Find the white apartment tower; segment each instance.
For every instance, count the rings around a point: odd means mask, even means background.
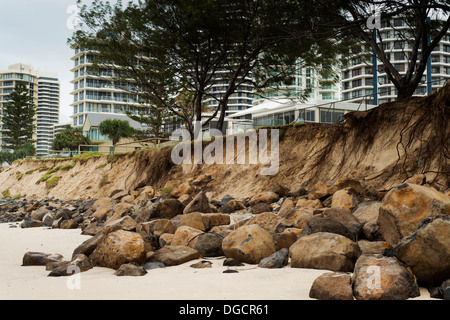
[[[95,56],[95,51],[87,50],[78,46],[74,46],[75,55],[71,58],[73,62],[73,67],[71,71],[74,75],[72,82],[73,86],[73,103],[71,104],[74,113],[70,116],[73,127],[82,127],[87,118],[89,113],[101,114],[105,116],[113,116],[119,114],[125,114],[127,111],[134,112],[132,106],[143,106],[137,102],[137,96],[128,92],[124,89],[131,84],[119,83],[114,80],[114,70],[106,66],[97,70],[93,70],[92,63]]]
[[[3,105],[9,101],[9,95],[14,89],[17,82],[24,82],[29,89],[37,110],[36,115],[36,131],[32,138],[36,141],[35,145],[38,156],[42,156],[47,155],[52,143],[53,137],[53,126],[59,122],[60,94],[60,85],[57,73],[42,72],[35,69],[29,65],[19,63],[9,66],[7,71],[0,71],[0,110],[3,110]],[[8,146],[1,140],[2,151],[9,150]]]
[[[395,101],[397,96],[397,91],[395,87],[388,79],[381,61],[377,58],[377,70],[373,70],[373,65],[372,58],[366,59],[372,53],[372,49],[368,49],[366,45],[362,45],[361,54],[356,55],[351,58],[349,65],[342,67],[342,99],[351,102],[373,104],[375,95],[377,93],[378,104]],[[393,64],[400,74],[405,73],[407,69],[409,57],[412,50],[411,44],[406,37],[410,28],[401,18],[393,18],[389,20],[383,20],[379,31],[383,41],[383,47]],[[431,84],[431,92],[444,85],[450,77],[450,32],[448,32],[431,54],[431,63],[429,77],[426,70],[418,87],[415,92],[415,96],[422,96],[428,94],[428,83]],[[374,87],[374,72],[377,72],[376,77],[377,81]]]

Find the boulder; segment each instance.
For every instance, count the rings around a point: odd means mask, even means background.
[[[356,235],[348,229],[348,228],[338,221],[334,219],[321,216],[314,216],[308,220],[305,226],[300,234],[300,237],[320,232],[325,232],[342,235],[350,239],[351,240],[356,241]]]
[[[94,211],[94,212],[102,208],[112,208],[114,202],[111,198],[107,197],[101,197],[93,203],[92,208]]]
[[[357,243],[341,235],[325,232],[320,232],[302,237],[298,240],[289,248],[289,252],[291,260],[291,267],[298,268],[326,269],[333,271],[351,272],[357,259],[361,254],[360,249]]]
[[[181,202],[175,199],[166,199],[156,203],[146,200],[141,203],[136,204],[133,209],[136,216],[135,220],[138,223],[148,221],[154,218],[165,218],[170,219],[178,215],[183,213],[184,206]]]
[[[326,208],[321,215],[321,216],[333,219],[339,222],[348,228],[355,236],[359,236],[360,234],[362,229],[362,225],[359,220],[346,209],[340,208]]]
[[[279,195],[281,197],[285,197],[289,196],[290,192],[290,190],[286,187],[282,185],[278,184],[276,184],[270,188],[270,191],[275,193]]]
[[[130,231],[135,231],[136,229],[137,224],[135,220],[129,216],[125,216],[119,219],[110,221],[106,223],[102,231],[105,234],[119,230]]]
[[[283,248],[289,248],[292,244],[296,242],[299,235],[302,230],[297,228],[286,228],[286,229],[281,232],[282,233],[277,233],[273,236],[276,248],[276,250],[279,250]]]
[[[109,212],[108,212],[106,221],[107,223],[121,218],[125,215],[129,213],[134,206],[133,204],[125,202],[123,202],[113,206],[113,209]]]
[[[407,237],[402,239],[393,249],[393,255],[399,259],[409,267],[417,278],[420,283],[429,286],[441,284],[443,281],[450,278],[450,215],[444,215],[426,219],[424,222],[414,233]]]
[[[68,219],[70,220],[64,220],[60,221],[60,225],[59,223],[58,226],[60,229],[74,229],[78,228],[79,225],[77,221],[73,219]]]
[[[43,222],[38,220],[32,219],[27,217],[20,223],[20,227],[23,228],[28,228],[41,227],[43,224]]]
[[[309,292],[309,297],[320,300],[353,300],[353,293],[351,281],[351,275],[347,273],[337,272],[329,272],[323,274],[314,280]]]
[[[141,223],[137,225],[136,230],[139,233],[144,236],[144,235],[148,235],[152,234],[156,236],[159,236],[164,233],[168,233],[172,234],[175,232],[175,228],[172,223],[171,220],[167,219],[157,219],[150,221]]]
[[[114,269],[118,269],[123,263],[130,262],[135,262],[142,265],[145,261],[146,255],[144,239],[137,233],[123,230],[119,230],[108,234],[97,246],[90,256],[90,258],[95,265]]]
[[[161,248],[167,245],[171,245],[173,237],[173,234],[168,233],[164,233],[159,236],[159,238],[158,243]]]
[[[171,245],[174,246],[188,246],[193,247],[198,239],[197,238],[203,231],[198,229],[187,226],[179,226],[181,227],[177,228],[172,239]]]
[[[269,191],[265,191],[267,192],[262,192],[255,195],[249,200],[248,205],[251,206],[252,206],[258,203],[265,203],[269,204],[278,201],[279,197],[279,196],[277,193]]]
[[[301,198],[297,200],[296,207],[307,207],[317,209],[323,208],[324,206],[320,200],[318,199],[313,200],[302,198]]]
[[[443,194],[430,187],[422,186],[411,184],[404,184],[389,191],[385,196],[380,211],[378,219],[378,224],[382,235],[389,245],[393,246],[398,243],[401,239],[413,233],[425,218],[433,217],[442,214],[450,214],[450,197]]]
[[[335,192],[332,197],[331,208],[342,208],[351,211],[359,205],[361,201],[360,197],[350,188],[344,188],[346,189],[342,189]]]
[[[443,299],[448,300],[450,300],[450,279],[444,281],[439,288],[442,295]]]
[[[287,265],[288,263],[289,255],[289,251],[286,247],[282,249],[277,251],[268,257],[264,258],[259,262],[258,267],[265,268],[281,268]]]
[[[272,210],[270,204],[264,202],[260,202],[251,206],[251,212],[254,214],[259,214],[265,212],[271,212]]]
[[[176,197],[174,198],[179,198],[184,195],[190,195],[193,191],[192,187],[190,186],[188,182],[184,182],[178,186],[172,191],[171,196]]]
[[[102,221],[106,220],[107,216],[112,212],[112,207],[104,207],[97,209],[91,216],[91,218],[96,220],[98,221]]]
[[[184,214],[180,216],[180,226],[186,226],[190,227],[204,231],[206,230],[206,228],[203,222],[202,214],[199,212],[194,212],[190,213]]]
[[[340,190],[348,188],[352,190],[354,193],[358,194],[362,194],[363,190],[361,183],[357,180],[349,178],[342,178],[337,181],[328,187],[328,193],[332,195],[336,192]]]
[[[222,243],[224,238],[221,234],[213,233],[206,232],[208,233],[202,233],[197,236],[195,243],[192,247],[200,253],[204,257],[215,257],[224,255],[222,248]]]
[[[51,211],[46,208],[45,206],[42,206],[40,207],[32,212],[31,211],[30,218],[34,220],[42,221],[44,216]]]
[[[116,271],[116,276],[142,276],[148,273],[145,269],[143,269],[145,268],[134,263],[123,263]]]
[[[291,209],[295,207],[295,205],[293,201],[291,199],[287,198],[283,201],[283,202],[280,208],[279,213],[282,213],[289,209]]]
[[[361,250],[361,254],[381,254],[384,250],[389,248],[386,242],[382,241],[376,241],[360,240],[357,242]]]
[[[48,263],[53,262],[58,262],[62,261],[63,257],[62,255],[58,254],[48,254],[40,252],[26,252],[23,257],[22,262],[22,266],[44,266]]]
[[[204,174],[205,175],[201,175],[195,179],[192,183],[195,186],[204,186],[210,182],[211,180],[212,182],[212,177],[213,176]]]
[[[257,225],[253,224],[243,226],[232,232],[223,240],[222,247],[224,253],[227,258],[230,257],[240,261],[252,264],[257,264],[264,258],[269,256],[275,252],[275,247],[272,236],[270,233]]]
[[[319,199],[324,199],[329,196],[328,189],[328,188],[326,184],[322,182],[318,182],[313,188],[307,195],[308,199],[312,200]]]
[[[203,191],[200,191],[188,205],[184,208],[183,213],[185,214],[193,212],[197,212],[208,213],[212,212],[210,206],[209,201],[206,195]]]
[[[245,224],[246,225],[250,225],[255,224],[259,226],[265,230],[273,234],[274,233],[279,222],[279,219],[277,215],[273,213],[269,212],[265,212],[255,216],[249,219]]]
[[[280,219],[280,223],[283,223],[284,225],[298,228],[302,229],[310,218],[313,217],[314,213],[313,209],[309,208],[292,208],[279,213],[278,216]]]
[[[99,233],[94,236],[89,238],[86,240],[80,245],[75,249],[72,255],[72,259],[73,259],[79,254],[83,254],[87,256],[89,256],[95,249],[99,243],[103,241],[105,235],[101,233]]]
[[[69,262],[63,263],[57,267],[51,270],[50,274],[48,276],[50,277],[69,276],[73,274],[73,272],[84,272],[88,270],[93,268],[92,264],[90,260],[86,255],[82,254],[78,254]],[[48,266],[47,269],[48,271]]]
[[[413,274],[412,274],[394,258],[380,255],[362,255],[356,262],[352,280],[353,286],[353,291],[354,295],[357,300],[402,300],[419,296],[420,294],[419,288],[415,282]]]
[[[202,213],[201,216],[203,221],[203,225],[204,225],[206,230],[210,230],[214,227],[224,225],[229,225],[230,223],[230,216],[229,214],[217,213]]]
[[[154,255],[152,255],[150,262],[154,262],[158,261],[162,262],[166,266],[173,266],[177,265],[196,259],[200,258],[200,253],[194,249],[190,247],[184,246],[177,246],[167,245],[162,248],[156,251]]]

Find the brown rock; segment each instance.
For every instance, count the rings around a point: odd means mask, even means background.
[[[265,212],[251,218],[244,224],[247,225],[251,225],[255,224],[259,226],[272,234],[274,234],[277,226],[279,222],[279,218],[276,214],[269,212]]]
[[[214,227],[224,225],[229,225],[230,223],[230,215],[226,214],[218,213],[202,213],[201,215],[203,222],[204,225],[207,231]]]
[[[325,269],[334,271],[351,272],[357,259],[361,254],[360,249],[357,243],[341,235],[324,232],[320,232],[302,237],[293,244],[289,249],[291,260],[291,267],[298,268],[302,268]]]
[[[39,265],[44,266],[48,263],[53,262],[58,262],[62,261],[63,257],[62,255],[58,254],[48,254],[40,252],[26,252],[23,257],[22,264],[22,266],[37,266]]]
[[[95,265],[114,269],[118,269],[124,262],[135,262],[142,265],[145,260],[146,254],[143,238],[138,233],[120,230],[118,230],[107,235],[97,246],[90,256],[90,258]]]
[[[259,214],[265,212],[271,212],[272,210],[271,205],[267,203],[261,202],[260,202],[251,206],[252,213],[255,214]]]
[[[328,187],[322,182],[318,182],[314,187],[308,194],[308,199],[312,200],[324,198],[328,196],[329,195],[328,191]]]
[[[181,202],[175,199],[166,199],[156,203],[152,203],[149,201],[145,201],[141,203],[136,204],[133,209],[134,214],[137,215],[135,219],[137,223],[148,221],[153,218],[165,218],[170,219],[183,212],[184,207]]]
[[[207,198],[205,193],[202,191],[200,191],[188,205],[184,208],[183,213],[185,214],[193,212],[197,212],[208,213],[212,212],[210,207],[208,198]]]
[[[184,246],[177,246],[167,245],[162,248],[156,251],[154,255],[152,255],[151,260],[152,262],[157,261],[163,262],[165,266],[173,266],[177,265],[196,259],[200,258],[199,252],[194,249],[190,247]]]
[[[332,199],[331,208],[342,208],[351,211],[358,206],[361,201],[359,197],[353,192],[351,188],[346,188],[337,191],[333,194]]]
[[[419,289],[414,280],[414,276],[394,258],[377,255],[362,255],[356,262],[352,280],[353,284],[353,289],[354,295],[357,300],[402,300],[419,296],[420,294]]]
[[[187,246],[194,247],[195,243],[197,239],[197,236],[204,232],[200,231],[202,230],[197,229],[187,226],[179,226],[181,227],[177,228],[172,239],[172,243],[170,243],[174,246]]]
[[[308,207],[312,208],[319,209],[324,207],[322,203],[319,199],[311,200],[303,198],[301,198],[297,200],[296,207]]]
[[[242,262],[253,264],[258,264],[262,259],[271,255],[276,251],[272,236],[269,232],[257,225],[253,224],[254,225],[246,225],[239,228],[231,233],[223,240],[222,247],[224,253],[227,258],[233,258]]]
[[[407,237],[402,239],[393,249],[393,254],[410,268],[420,283],[429,286],[437,286],[445,280],[450,278],[450,215],[443,215],[427,219],[414,233]]]
[[[270,191],[266,191],[266,192],[259,193],[253,196],[248,203],[249,206],[252,206],[256,204],[261,202],[269,204],[274,202],[278,201],[279,197],[279,195],[275,193]]]
[[[175,188],[172,192],[171,194],[173,197],[180,198],[181,196],[190,195],[193,191],[192,187],[186,182],[183,183]]]
[[[110,221],[106,223],[102,231],[105,235],[112,232],[119,230],[130,231],[135,231],[136,229],[137,224],[135,220],[129,216],[125,216],[119,219]]]
[[[167,245],[171,246],[170,245],[172,244],[172,240],[174,235],[169,233],[164,233],[160,235],[159,240],[159,245],[161,248]]]
[[[403,238],[413,233],[425,218],[433,217],[442,214],[450,214],[450,198],[432,188],[410,184],[404,184],[389,191],[384,198],[380,211],[378,219],[378,224],[382,235],[391,247],[396,244]]]
[[[204,231],[206,230],[205,226],[203,222],[202,214],[198,212],[191,212],[193,213],[184,214],[180,216],[180,226],[186,226],[190,227]]]
[[[311,287],[309,294],[309,298],[314,298],[320,300],[353,300],[353,293],[351,281],[351,277],[348,273],[334,272],[325,273],[315,279]]]
[[[341,178],[329,187],[328,188],[328,193],[331,194],[331,195],[340,190],[348,188],[352,190],[354,193],[358,194],[362,194],[363,190],[361,183],[357,180],[349,178]]]

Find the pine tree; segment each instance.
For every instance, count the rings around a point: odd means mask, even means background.
[[[36,108],[29,90],[25,84],[21,82],[16,82],[16,85],[9,97],[10,102],[5,104],[3,109],[2,122],[3,124],[1,132],[3,136],[3,139],[10,149],[15,150],[19,150],[22,145],[28,142],[33,142],[33,134],[36,128],[35,122]]]

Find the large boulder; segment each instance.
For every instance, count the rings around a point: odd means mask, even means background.
[[[428,286],[433,285],[438,285],[445,280],[450,278],[450,215],[445,215],[427,219],[424,222],[414,233],[400,241],[393,249],[393,254],[410,268],[420,283]]]
[[[348,238],[356,242],[356,235],[348,229],[348,228],[338,221],[331,218],[328,218],[318,215],[311,217],[307,222],[306,225],[302,230],[300,234],[301,237],[312,234],[320,232],[326,232],[330,233],[339,234]]]
[[[348,228],[355,236],[359,236],[359,233],[360,235],[362,229],[362,225],[360,221],[351,213],[347,209],[339,208],[327,208],[329,209],[325,209],[321,215],[324,217],[333,219],[339,222]]]
[[[184,206],[179,200],[175,199],[167,199],[154,203],[149,200],[145,200],[136,204],[133,209],[136,216],[135,220],[138,223],[148,221],[154,218],[165,218],[170,219],[178,215],[183,213]]]
[[[207,233],[202,233],[198,235],[194,244],[190,246],[196,250],[204,257],[210,257],[223,256],[224,254],[222,248],[222,244],[224,237],[218,233],[206,232]]]
[[[258,267],[265,268],[281,268],[287,265],[288,264],[289,254],[289,250],[286,248],[282,248],[284,249],[279,250],[270,256],[263,259],[259,262]]]
[[[353,192],[358,194],[362,194],[363,190],[361,183],[357,180],[349,178],[341,178],[328,187],[328,192],[329,194],[333,194],[338,191],[344,189],[348,188],[352,190],[353,190]]]
[[[177,265],[196,259],[200,258],[200,253],[196,250],[190,247],[184,246],[177,246],[167,245],[162,248],[156,251],[155,254],[151,257],[150,261],[154,262],[158,261],[164,263],[165,266],[173,266]]]
[[[401,239],[413,233],[425,218],[432,217],[442,214],[450,214],[450,198],[444,194],[437,191],[433,188],[411,184],[404,184],[389,191],[385,196],[380,211],[378,219],[378,224],[382,235],[389,245],[393,246],[398,243]]]
[[[372,241],[381,240],[381,235],[379,231],[379,227],[377,222],[379,214],[379,210],[382,204],[381,202],[375,201],[370,202],[364,202],[359,205],[352,213],[354,217],[358,219],[361,223],[362,227],[362,234],[364,238]]]
[[[90,256],[90,258],[95,265],[108,268],[117,269],[124,263],[135,262],[139,264],[144,264],[146,256],[145,245],[143,238],[138,233],[121,230],[118,230],[107,235],[97,246]]]
[[[351,275],[347,273],[335,272],[328,272],[330,273],[325,273],[315,279],[310,289],[309,297],[320,300],[353,300],[353,292],[351,282]]]
[[[246,223],[246,225],[250,225],[255,224],[259,226],[267,231],[271,233],[275,233],[275,230],[279,222],[279,217],[275,214],[270,212],[266,212],[257,215],[249,219]]]
[[[264,258],[269,256],[274,253],[276,250],[272,235],[261,227],[254,224],[252,225],[246,225],[241,227],[234,231],[224,238],[222,245],[223,252],[227,258],[233,258],[242,262],[253,264],[257,264]]]
[[[357,243],[341,235],[325,232],[320,232],[302,237],[298,240],[289,248],[289,252],[291,259],[291,267],[298,268],[326,269],[334,271],[351,272],[357,259],[360,255],[360,249]]]
[[[356,262],[352,280],[353,284],[353,289],[354,295],[357,300],[402,300],[419,296],[420,292],[412,274],[394,258],[380,255],[362,255]]]

